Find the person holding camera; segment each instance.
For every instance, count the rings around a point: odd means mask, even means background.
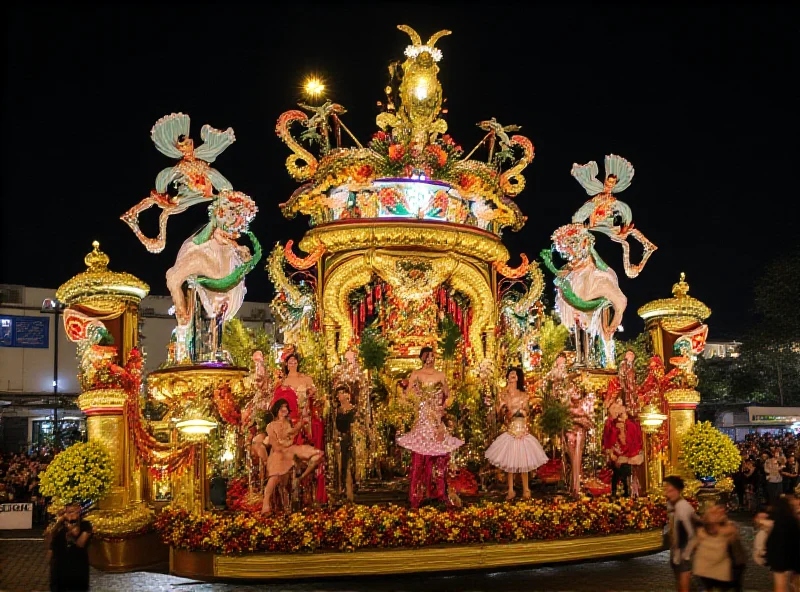
[[[75,591],[89,591],[89,563],[87,546],[92,533],[92,527],[90,522],[81,519],[82,507],[76,503],[65,507],[64,511],[51,528],[48,534],[49,544],[48,558],[50,563],[51,573],[51,581],[50,588],[52,592]]]

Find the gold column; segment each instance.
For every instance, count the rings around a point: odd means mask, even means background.
[[[338,363],[338,356],[336,342],[336,324],[328,316],[323,324],[324,328],[325,338],[326,355],[329,368],[334,368]]]
[[[127,480],[126,471],[128,464],[122,451],[126,448],[127,432],[122,407],[126,396],[123,390],[107,389],[107,390],[84,393],[79,399],[79,404],[83,412],[87,414],[87,430],[89,440],[100,442],[109,452],[114,464],[114,481],[110,492],[99,504],[100,510],[121,510],[128,504],[129,492],[126,486]]]
[[[666,393],[665,397],[668,403],[669,413],[669,435],[670,467],[679,468],[682,446],[682,438],[695,422],[695,412],[700,399],[700,393],[690,389],[675,389]]]
[[[207,446],[205,437],[196,437],[195,442],[195,453],[194,462],[190,465],[179,475],[171,477],[173,496],[172,506],[184,509],[193,514],[200,514],[206,511],[210,505],[210,493],[207,475]]]

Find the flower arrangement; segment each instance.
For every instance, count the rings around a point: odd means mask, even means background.
[[[463,155],[463,149],[448,135],[444,135],[422,149],[417,149],[406,143],[403,143],[387,132],[379,131],[372,138],[368,147],[384,159],[379,170],[375,171],[379,176],[409,176],[414,169],[422,170],[429,179],[456,181],[452,174],[454,165],[460,161]]]
[[[682,441],[682,452],[681,459],[686,467],[700,477],[712,476],[718,479],[737,470],[741,462],[741,456],[736,446],[731,439],[718,430],[709,422],[701,422],[693,425],[684,435]]]
[[[438,509],[429,506],[416,510],[395,506],[348,505],[335,509],[324,508],[266,518],[246,513],[230,513],[194,515],[184,510],[166,509],[156,519],[156,527],[165,543],[177,548],[230,555],[257,552],[350,551],[358,549],[409,548],[446,544],[495,543],[512,541],[549,540],[575,536],[600,535],[660,528],[667,522],[664,507],[649,498],[628,499],[612,502],[606,498],[595,500],[584,499],[579,501],[551,501],[533,500],[514,503],[489,503],[457,509]]]
[[[103,446],[96,441],[77,443],[55,456],[45,472],[41,475],[40,490],[43,496],[58,498],[59,504],[95,502],[103,498],[111,487],[114,475],[112,458]]]

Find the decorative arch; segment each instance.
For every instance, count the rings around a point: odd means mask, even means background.
[[[411,253],[400,255],[390,252],[368,250],[336,266],[324,281],[322,297],[326,335],[326,349],[330,366],[338,363],[337,355],[345,352],[353,336],[353,330],[348,312],[349,296],[351,292],[367,284],[374,274],[385,276],[389,262],[412,256],[428,259],[434,264],[437,286],[448,280],[452,286],[470,299],[474,312],[469,338],[477,363],[494,355],[495,306],[493,293],[488,277],[470,262],[453,253],[433,254],[429,253]],[[484,331],[487,335],[485,348],[482,339]],[[339,334],[338,345],[335,334],[337,327]]]

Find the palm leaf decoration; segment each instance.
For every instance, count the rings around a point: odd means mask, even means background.
[[[440,337],[438,343],[443,359],[448,360],[452,360],[455,356],[462,338],[460,330],[457,324],[449,317],[445,317],[440,324]]]

